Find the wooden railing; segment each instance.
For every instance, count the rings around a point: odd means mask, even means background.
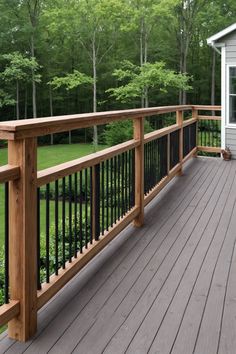
[[[198,115],[198,111],[220,111],[220,106],[188,106],[163,107],[58,117],[5,122],[0,123],[0,138],[8,140],[8,165],[0,168],[0,183],[5,184],[5,304],[0,307],[0,326],[8,322],[8,335],[12,338],[22,341],[29,339],[37,331],[37,311],[45,304],[82,268],[132,221],[137,228],[144,224],[144,208],[164,187],[175,175],[182,175],[182,165],[199,150],[216,152],[216,147],[198,147],[198,121],[204,118]],[[37,137],[44,135],[103,124],[126,119],[133,119],[133,139],[96,153],[37,172]],[[176,111],[176,123],[144,135],[144,117],[166,114]],[[50,212],[53,204],[53,231],[50,222]],[[43,216],[46,220],[45,233],[41,233]],[[43,256],[41,247],[42,239],[45,245]],[[213,120],[213,116],[204,116],[205,120]],[[42,200],[47,206],[42,210]],[[49,246],[53,238],[53,249]],[[53,257],[53,264],[49,262]]]

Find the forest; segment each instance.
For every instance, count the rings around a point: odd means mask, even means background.
[[[235,22],[236,16],[236,0],[73,0],[0,0],[1,26],[0,55],[0,120],[22,119],[119,109],[189,103],[202,104],[220,104],[220,57],[213,49],[208,47],[206,38]]]

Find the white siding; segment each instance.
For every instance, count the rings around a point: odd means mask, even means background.
[[[226,49],[226,65],[228,64],[235,63],[236,61],[236,31],[235,31],[230,34],[229,35],[222,38],[220,40],[221,43],[225,43]]]

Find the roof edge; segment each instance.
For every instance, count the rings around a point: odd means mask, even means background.
[[[235,23],[230,26],[219,32],[212,36],[207,39],[207,44],[210,45],[214,45],[215,41],[216,41],[230,33],[234,31],[235,29],[236,31],[236,23]]]

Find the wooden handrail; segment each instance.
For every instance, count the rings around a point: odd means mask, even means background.
[[[179,111],[185,111],[192,110],[193,106],[187,105],[181,106],[174,106],[158,107],[138,109],[93,113],[52,117],[49,117],[34,119],[21,120],[5,122],[0,122],[0,139],[14,140],[23,139],[30,137],[35,137],[77,129],[106,124],[114,121],[121,120],[132,119],[157,115]]]
[[[164,187],[171,179],[182,173],[182,166],[190,157],[195,156],[198,150],[204,151],[219,152],[220,148],[197,146],[196,136],[198,120],[220,120],[219,116],[198,116],[198,111],[219,111],[221,106],[207,106],[185,105],[181,106],[157,107],[151,108],[84,114],[6,122],[0,123],[0,139],[9,139],[8,146],[9,164],[0,168],[0,183],[9,182],[9,205],[10,217],[9,221],[10,231],[9,239],[10,279],[10,304],[0,307],[0,325],[9,320],[9,336],[24,342],[36,333],[37,323],[37,310],[49,301],[67,282],[123,229],[132,222],[138,227],[142,226],[144,222],[144,208]],[[97,231],[95,227],[99,217],[98,213],[92,214],[92,239],[90,244],[70,262],[66,263],[65,269],[59,269],[58,275],[51,275],[49,284],[43,284],[42,289],[37,291],[35,278],[37,271],[36,256],[37,244],[37,188],[66,177],[88,168],[92,170],[91,190],[97,192],[92,194],[91,204],[94,208],[99,205],[100,199],[96,195],[99,191],[100,180],[99,169],[101,163],[126,153],[131,150],[135,160],[134,169],[132,173],[135,203],[125,212],[113,227],[110,227],[96,240]],[[108,123],[126,119],[133,119],[133,139],[90,155],[37,172],[37,158],[36,141],[38,136]],[[165,142],[160,151],[158,146],[158,154],[165,156],[166,170],[156,185],[152,185],[144,192],[144,148],[155,145],[155,140]],[[176,111],[176,123],[168,127],[144,135],[144,117],[164,114]],[[184,112],[192,110],[192,117],[184,121]],[[178,161],[176,162],[176,150],[178,155]],[[178,143],[174,144],[176,138]]]
[[[9,165],[7,165],[0,167],[0,183],[2,183],[9,182],[9,181],[18,179],[20,176],[20,168],[16,166],[14,166],[7,164]]]

